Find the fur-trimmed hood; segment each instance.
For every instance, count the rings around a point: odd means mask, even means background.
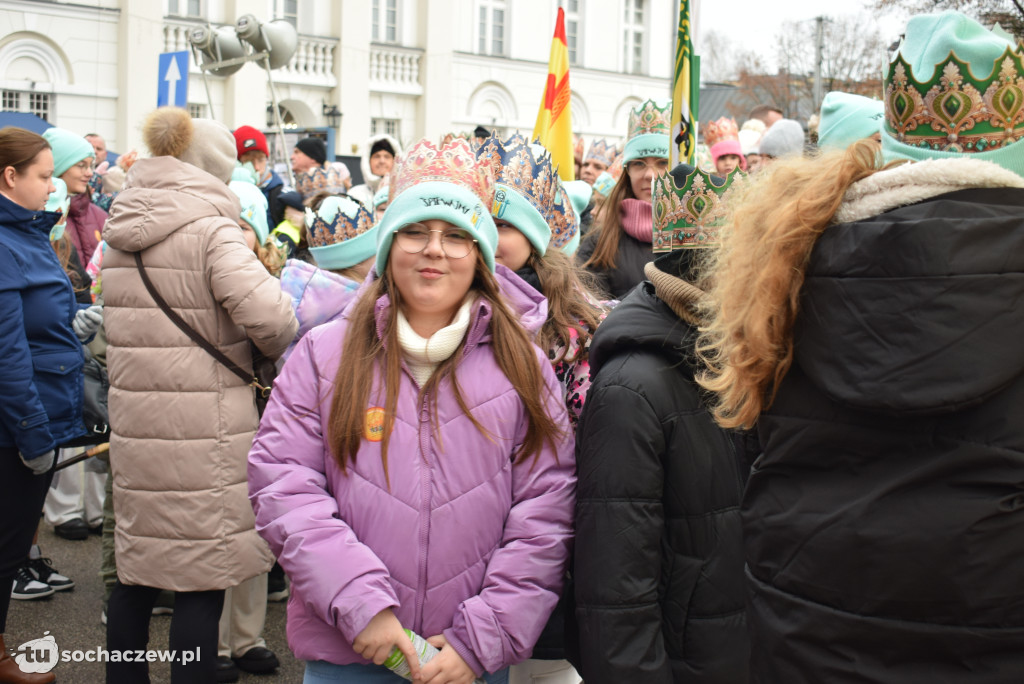
[[[941,413],[977,403],[1003,388],[1024,366],[1024,318],[1018,312],[1024,293],[1024,179],[989,162],[965,159],[918,162],[882,171],[852,186],[834,224],[826,229],[812,252],[802,293],[801,314],[794,332],[796,361],[818,387],[839,402],[862,409],[900,415]]]
[[[391,146],[394,151],[396,159],[403,153],[401,144],[396,139],[389,135],[385,134],[376,134],[369,137],[366,144],[365,153],[361,156],[360,165],[364,182],[372,191],[374,195],[379,187],[381,177],[376,175],[371,172],[369,162],[371,154],[370,151],[375,143],[381,140],[386,140]]]

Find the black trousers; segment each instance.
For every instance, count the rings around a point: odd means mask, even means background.
[[[53,476],[53,469],[44,475],[35,475],[20,459],[17,449],[0,448],[0,634],[5,633],[11,593],[16,572],[26,560],[39,523],[45,498]]]
[[[171,684],[205,684],[216,682],[215,669],[218,645],[218,627],[224,601],[224,590],[176,592],[173,614],[171,620],[168,650],[175,652],[171,664]],[[119,580],[112,590],[107,607],[107,651],[132,651],[132,662],[108,662],[106,666],[106,684],[136,684],[149,682],[148,661],[134,662],[134,651],[145,651],[148,646],[151,611],[161,590],[157,588],[122,584]]]

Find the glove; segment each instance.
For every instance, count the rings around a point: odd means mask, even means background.
[[[102,306],[98,305],[94,305],[78,311],[73,321],[72,326],[73,330],[80,341],[84,343],[94,336],[103,321]]]
[[[46,473],[53,467],[56,454],[55,450],[51,450],[41,455],[31,459],[27,459],[20,451],[19,456],[24,464],[36,475],[42,475]]]

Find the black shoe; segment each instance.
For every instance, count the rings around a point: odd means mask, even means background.
[[[50,586],[55,591],[61,591],[73,589],[75,585],[74,581],[58,572],[53,566],[52,561],[48,558],[40,558],[28,560],[25,566],[37,581]]]
[[[26,600],[32,600],[50,597],[54,594],[54,589],[48,585],[38,581],[29,570],[26,565],[22,565],[17,571],[11,593],[11,599]]]
[[[240,672],[238,668],[230,658],[226,656],[218,656],[216,662],[215,669],[216,681],[220,683],[230,683],[238,681],[240,677]]]
[[[102,535],[103,527],[102,523],[100,523],[95,525],[89,526],[89,533],[95,535]]]
[[[279,667],[280,663],[276,656],[270,649],[262,647],[254,647],[238,658],[232,658],[233,662],[242,670],[248,673],[257,674],[262,674],[271,672]]]
[[[54,526],[54,532],[59,536],[65,539],[72,540],[83,540],[87,538],[89,534],[89,529],[84,520],[76,518],[64,523]]]

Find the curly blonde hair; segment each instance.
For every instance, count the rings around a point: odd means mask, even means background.
[[[709,296],[703,312],[705,321],[695,349],[708,370],[697,379],[701,386],[717,395],[712,410],[715,420],[724,428],[752,428],[760,413],[772,405],[780,384],[792,364],[793,348],[792,328],[799,312],[800,294],[812,248],[838,211],[849,186],[882,170],[878,142],[863,140],[842,151],[832,152],[816,157],[777,161],[731,199],[722,233],[722,245],[708,265]]]

